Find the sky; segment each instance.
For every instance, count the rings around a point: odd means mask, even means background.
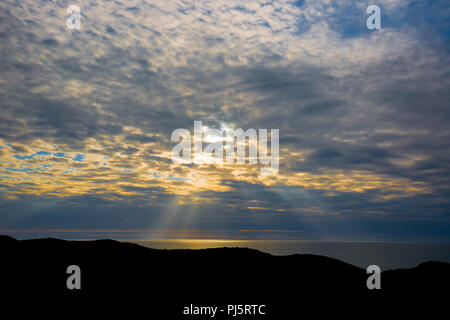
[[[447,1],[378,0],[374,1],[322,0],[309,1],[169,0],[90,1],[2,0],[0,10],[0,233],[20,238],[51,237],[67,238],[166,239],[268,239],[346,241],[450,241],[450,7]],[[217,162],[173,163],[171,133],[182,127],[192,132],[195,120],[210,128],[279,129],[279,171],[273,174],[261,175],[260,164],[229,164]],[[368,30],[366,8],[373,3],[381,7],[381,30]],[[70,30],[66,25],[68,6],[75,4],[81,8],[81,28]]]

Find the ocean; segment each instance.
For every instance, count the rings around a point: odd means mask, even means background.
[[[441,261],[450,263],[450,243],[421,243],[399,242],[332,242],[310,241],[288,241],[256,240],[189,240],[139,240],[129,241],[146,247],[160,249],[197,249],[231,247],[237,247],[252,248],[275,255],[306,254],[314,254],[332,257],[365,269],[370,265],[377,265],[383,270],[406,268],[414,267],[423,262],[430,261]]]

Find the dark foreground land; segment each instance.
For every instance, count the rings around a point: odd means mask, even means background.
[[[67,312],[95,312],[108,316],[126,312],[134,320],[133,313],[145,319],[270,319],[277,320],[311,318],[312,313],[317,319],[350,317],[365,318],[374,314],[391,319],[392,314],[401,315],[410,314],[420,310],[430,312],[442,311],[447,315],[450,285],[450,264],[439,262],[426,262],[414,268],[381,272],[381,290],[368,290],[366,284],[368,275],[365,270],[331,258],[313,255],[274,256],[251,249],[231,248],[196,250],[158,250],[110,240],[86,241],[67,241],[54,239],[18,240],[0,235],[0,284],[2,308],[18,303],[24,307],[16,312],[28,311],[37,314],[60,310],[62,320]],[[227,314],[228,305],[264,305],[265,315],[239,315]],[[81,270],[81,290],[69,290],[65,284],[69,276],[66,272],[69,265],[78,265]],[[182,311],[191,306],[217,306],[217,315],[184,315]]]

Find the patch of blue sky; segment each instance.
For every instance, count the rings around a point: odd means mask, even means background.
[[[188,178],[178,177],[174,177],[170,175],[169,177],[168,175],[168,179],[176,181],[186,181],[187,179]]]
[[[56,157],[66,157],[64,153],[63,152],[59,152],[58,153],[54,153],[52,154]]]
[[[76,154],[75,157],[72,158],[73,161],[82,162],[85,157],[84,155],[80,154]]]
[[[304,5],[305,1],[306,0],[298,0],[292,3],[294,6],[301,7]]]
[[[8,167],[4,169],[7,169],[5,170],[16,172],[27,172],[32,171],[37,169],[33,168],[10,168]]]
[[[71,157],[62,152],[51,153],[46,151],[39,151],[35,153],[30,155],[13,155],[16,159],[21,160],[33,159],[37,156],[39,156],[43,157],[52,155],[59,158],[63,158],[72,159],[73,161],[82,162],[85,157],[84,155],[80,154],[75,154],[75,156]]]
[[[14,155],[15,158],[19,160],[33,159],[35,155],[23,155],[25,156],[18,155]]]
[[[365,34],[369,34],[372,30],[368,30],[366,23],[367,19],[370,15],[366,14],[366,11],[356,7],[355,5],[351,7],[339,8],[334,8],[335,12],[327,17],[326,20],[331,30],[337,32],[344,38],[352,38],[364,36]],[[383,15],[381,19],[383,25]]]
[[[408,25],[417,27],[421,31],[421,39],[434,40],[433,38],[430,38],[430,34],[433,34],[439,38],[447,47],[450,46],[450,29],[449,25],[450,17],[449,5],[448,0],[437,0],[433,1],[414,1],[408,4],[403,14],[404,14],[403,22]]]
[[[46,151],[39,151],[35,153],[35,155],[39,155],[46,156],[51,155],[51,153]]]
[[[408,28],[414,29],[418,34],[422,33],[426,38],[433,34],[441,39],[444,43],[449,44],[450,36],[450,30],[448,23],[450,16],[448,12],[448,1],[444,0],[438,0],[436,1],[413,1],[405,6],[401,6],[385,7],[379,4],[381,11],[381,28],[404,30]],[[372,14],[366,14],[366,9],[370,3],[368,1],[367,5],[361,8],[354,3],[347,5],[333,5],[333,14],[325,15],[324,19],[328,24],[332,30],[338,32],[344,38],[349,38],[362,37],[378,30],[369,30],[366,25],[367,18]]]
[[[30,155],[13,155],[16,159],[21,160],[33,159],[37,156],[46,156],[51,155],[51,153],[46,151],[39,151],[35,153]]]

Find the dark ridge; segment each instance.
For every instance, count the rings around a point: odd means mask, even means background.
[[[11,242],[15,242],[19,240],[16,240],[16,239],[9,236],[4,235],[0,235],[0,244]]]
[[[369,275],[362,269],[339,260],[318,255],[304,254],[277,256],[246,248],[227,248],[192,250],[162,250],[147,248],[135,244],[111,240],[71,241],[50,238],[31,240],[18,240],[5,236],[0,236],[1,274],[3,278],[0,288],[2,296],[13,297],[27,303],[50,304],[55,308],[65,308],[75,304],[82,310],[88,305],[107,314],[122,310],[133,313],[151,309],[151,319],[206,319],[211,317],[187,317],[183,315],[183,307],[191,304],[221,306],[226,309],[228,304],[265,304],[270,316],[265,317],[216,315],[214,319],[300,319],[299,315],[311,313],[322,316],[351,315],[361,315],[362,310],[367,308],[376,313],[374,305],[413,311],[432,299],[436,303],[445,296],[450,284],[450,264],[439,262],[425,262],[413,268],[387,271],[381,274],[381,290],[367,290],[366,281]],[[81,270],[81,290],[69,290],[65,284],[69,275],[66,271],[69,265],[78,265]]]

